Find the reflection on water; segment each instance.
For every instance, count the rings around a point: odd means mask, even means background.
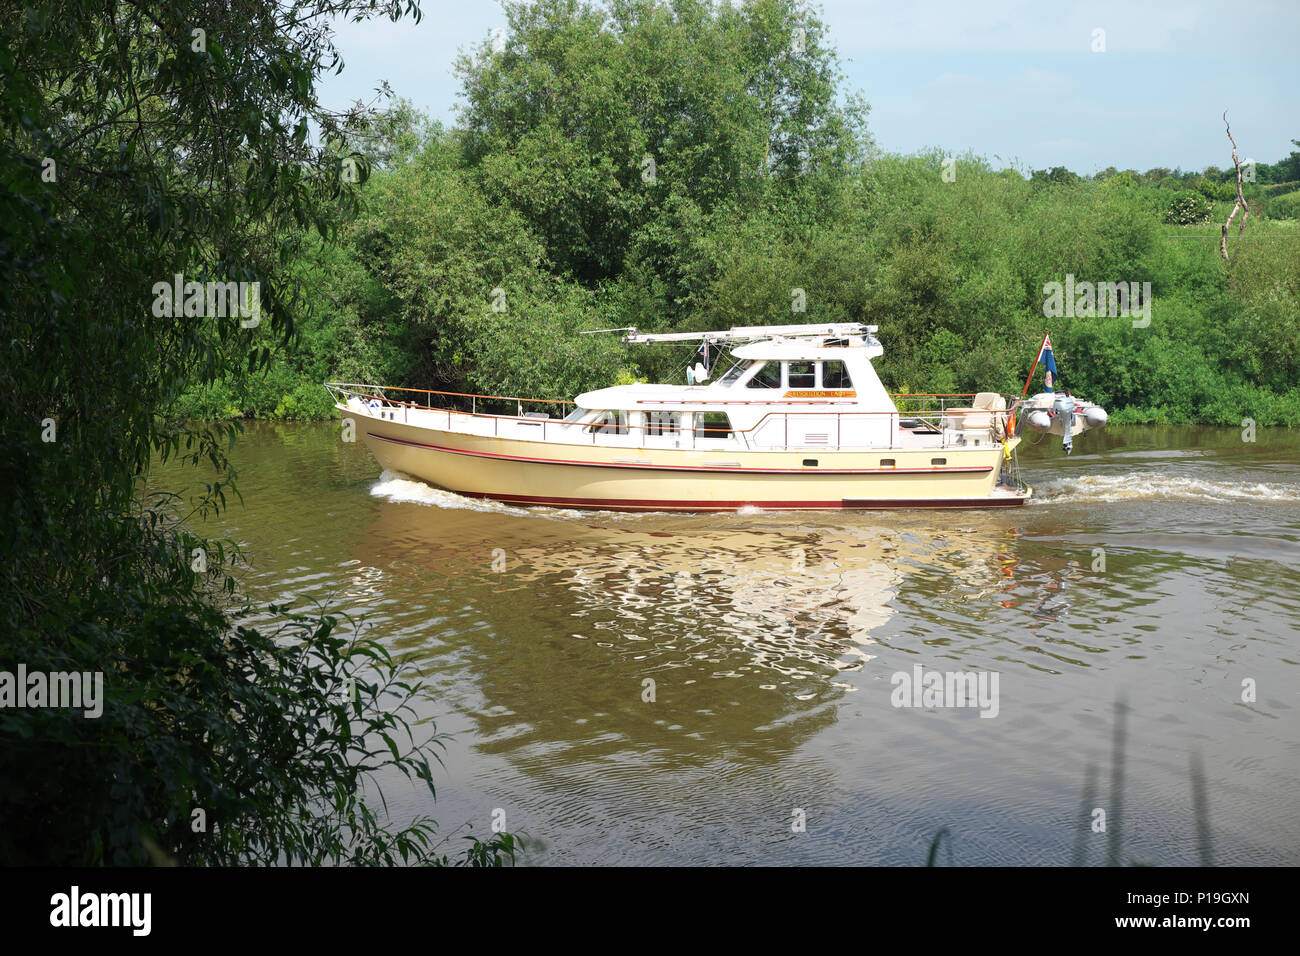
[[[1123,858],[1174,864],[1198,860],[1189,754],[1199,752],[1216,863],[1300,863],[1300,809],[1291,798],[1300,768],[1295,703],[1300,663],[1300,490],[1295,469],[1300,440],[1265,433],[1250,447],[1229,429],[1109,429],[1065,460],[1049,445],[1028,450],[1025,471],[1037,500],[1018,511],[810,514],[644,515],[520,509],[461,498],[379,470],[361,447],[339,443],[335,426],[254,426],[237,452],[245,507],[234,506],[216,529],[242,542],[254,559],[247,585],[260,601],[324,598],[367,619],[392,649],[408,654],[438,691],[437,727],[453,734],[435,809],[394,784],[395,813],[431,810],[448,826],[473,819],[481,832],[499,806],[509,826],[539,840],[531,859],[543,862],[798,862],[921,863],[936,831],[948,827],[955,863],[1066,863],[1083,848],[1091,861],[1105,857],[1107,836],[1078,832],[1087,768],[1108,763],[1115,700],[1128,698]],[[916,665],[939,671],[996,671],[1000,676],[1000,714],[987,721],[972,710],[894,708],[890,676]],[[807,832],[791,832],[792,809],[806,812]],[[1107,780],[1093,783],[1097,805],[1107,805]],[[1256,697],[1243,701],[1243,681],[1255,681]]]
[[[567,614],[603,644],[630,648],[638,659],[666,668],[684,666],[669,659],[688,648],[690,660],[729,666],[728,676],[766,669],[789,678],[810,679],[830,671],[860,668],[869,657],[870,632],[888,621],[899,573],[891,561],[907,544],[894,530],[865,526],[834,534],[814,527],[772,522],[756,517],[722,519],[703,525],[691,518],[536,513],[518,521],[516,510],[482,505],[471,514],[450,513],[426,523],[399,509],[382,509],[358,549],[369,560],[382,560],[392,542],[402,540],[410,564],[453,581],[456,588],[484,586],[496,596],[485,604],[513,603],[510,592],[558,594]],[[441,504],[447,494],[429,489],[427,499]],[[396,483],[386,478],[374,491],[386,494]]]

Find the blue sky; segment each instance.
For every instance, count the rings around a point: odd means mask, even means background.
[[[846,88],[862,90],[871,105],[869,126],[881,150],[906,153],[934,145],[958,154],[969,148],[1001,165],[1033,169],[1060,165],[1085,174],[1113,165],[1122,168],[1230,166],[1231,155],[1220,117],[1226,107],[1243,158],[1273,163],[1294,149],[1289,140],[1300,138],[1300,0],[1240,0],[1233,2],[1138,0],[920,0],[885,3],[829,0],[821,5],[846,73]],[[454,123],[459,85],[451,69],[457,53],[507,25],[494,0],[423,0],[424,21],[338,23],[335,34],[347,68],[321,82],[323,103],[338,108],[355,99],[371,99],[381,79],[435,118]],[[1104,30],[1105,52],[1093,52],[1096,29]]]

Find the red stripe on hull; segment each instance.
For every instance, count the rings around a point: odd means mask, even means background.
[[[449,489],[465,497],[494,500],[509,504],[621,511],[735,511],[747,506],[768,510],[879,510],[903,508],[937,509],[1007,507],[1022,506],[1028,498],[1022,497],[960,499],[848,499],[823,501],[809,500],[747,501],[598,499],[519,495],[497,495]]]

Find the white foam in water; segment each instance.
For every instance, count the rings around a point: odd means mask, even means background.
[[[527,514],[523,510],[487,499],[468,498],[445,490],[439,489],[417,480],[408,478],[400,474],[385,470],[370,490],[370,495],[394,502],[407,502],[443,508],[507,514]]]
[[[1176,499],[1210,501],[1243,500],[1280,501],[1300,501],[1300,486],[1220,481],[1144,473],[1126,475],[1090,475],[1055,479],[1035,485],[1031,503],[1056,503],[1080,501],[1115,501],[1145,499]]]
[[[593,512],[547,507],[524,508],[489,499],[472,498],[434,487],[419,480],[409,478],[401,474],[385,470],[370,490],[371,495],[392,502],[413,503],[441,508],[520,516],[586,520]],[[616,512],[599,512],[603,515],[620,518],[625,516]]]

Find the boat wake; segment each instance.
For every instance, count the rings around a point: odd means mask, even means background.
[[[1134,473],[1125,475],[1089,475],[1058,478],[1036,483],[1030,504],[1051,504],[1087,501],[1108,502],[1149,499],[1174,499],[1208,501],[1247,500],[1300,502],[1300,486],[1211,480],[1145,473]]]
[[[370,489],[371,496],[394,502],[413,503],[441,508],[515,515],[527,515],[526,510],[487,499],[470,498],[438,488],[395,472],[384,470],[379,479]]]

